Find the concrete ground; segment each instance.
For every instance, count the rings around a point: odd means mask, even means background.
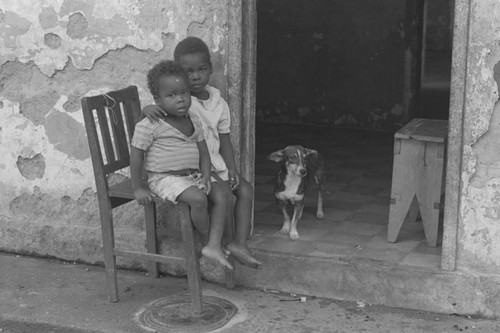
[[[46,333],[114,332],[121,333],[151,332],[140,327],[135,318],[138,312],[154,300],[172,295],[186,293],[187,281],[183,278],[166,277],[159,279],[149,279],[144,272],[120,271],[118,276],[121,301],[117,303],[110,303],[106,300],[105,275],[101,267],[0,253],[0,333],[23,333],[27,332]],[[340,332],[344,333],[367,332],[371,333],[394,332],[402,333],[431,332],[482,332],[487,333],[500,332],[500,321],[398,309],[353,302],[341,301],[306,295],[306,303],[294,300],[295,296],[270,290],[254,290],[238,287],[229,291],[221,285],[203,282],[204,294],[215,296],[228,300],[237,306],[238,311],[231,321],[218,331],[226,333],[267,332]]]

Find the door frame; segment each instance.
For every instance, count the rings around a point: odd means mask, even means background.
[[[450,93],[450,104],[448,128],[447,155],[445,200],[444,213],[443,248],[441,262],[441,268],[445,270],[455,270],[457,266],[458,243],[459,227],[462,218],[460,214],[461,208],[461,195],[464,184],[461,180],[463,155],[464,117],[466,102],[467,69],[470,40],[470,17],[471,5],[470,0],[455,0],[453,18],[454,23],[452,51],[452,63]]]
[[[242,176],[253,184],[255,169],[255,126],[256,104],[256,65],[257,13],[256,0],[229,0],[228,7],[228,41],[227,76],[228,80],[227,93],[229,108],[233,111],[232,126],[234,134],[232,138],[235,149],[235,153]]]
[[[234,122],[235,133],[234,138],[235,148],[240,150],[236,153],[242,175],[253,184],[255,173],[255,125],[256,103],[257,11],[257,0],[229,0],[228,39],[228,102],[231,110],[237,110],[234,115]],[[455,0],[454,7],[454,21],[452,55],[452,67],[450,91],[450,104],[447,149],[446,184],[445,193],[446,203],[444,209],[444,224],[441,263],[442,270],[455,270],[457,266],[457,251],[458,233],[460,221],[461,192],[463,187],[460,176],[462,171],[464,111],[466,99],[464,95],[467,82],[466,75],[469,41],[470,0]]]

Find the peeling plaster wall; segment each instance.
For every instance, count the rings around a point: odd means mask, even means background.
[[[457,268],[462,269],[490,273],[500,274],[500,103],[499,98],[500,76],[500,10],[500,3],[496,0],[473,0],[471,4],[470,29],[465,98],[462,172],[461,177],[462,185],[457,254]]]
[[[227,2],[220,0],[188,0],[184,1],[126,0],[95,1],[90,0],[3,0],[0,6],[0,250],[54,256],[65,259],[98,262],[102,260],[100,230],[93,174],[81,111],[80,98],[137,84],[141,95],[142,106],[152,102],[146,83],[146,71],[161,59],[171,58],[176,43],[188,35],[195,35],[205,40],[212,52],[214,71],[212,83],[225,95],[226,87],[227,29]],[[116,242],[137,250],[144,249],[143,211],[133,202],[118,209],[115,215],[124,218],[116,224]]]

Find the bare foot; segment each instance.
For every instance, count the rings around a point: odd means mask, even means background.
[[[210,260],[214,261],[220,264],[229,270],[233,270],[233,266],[231,265],[227,259],[225,254],[224,253],[221,249],[216,249],[211,247],[205,246],[201,251],[203,256],[204,256]]]
[[[263,264],[255,258],[250,251],[246,246],[242,246],[234,243],[231,243],[227,245],[227,247],[231,253],[238,261],[247,266],[254,268],[258,268]]]
[[[228,256],[232,253],[231,252],[227,247],[228,246],[221,246],[222,252],[227,256]]]

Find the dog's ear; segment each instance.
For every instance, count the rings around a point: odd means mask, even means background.
[[[306,156],[310,155],[314,155],[312,156],[316,157],[318,156],[318,152],[316,150],[305,148],[305,152]]]
[[[284,149],[282,149],[277,151],[276,151],[268,155],[267,158],[272,161],[277,162],[281,162],[283,161],[285,156],[284,151]]]

